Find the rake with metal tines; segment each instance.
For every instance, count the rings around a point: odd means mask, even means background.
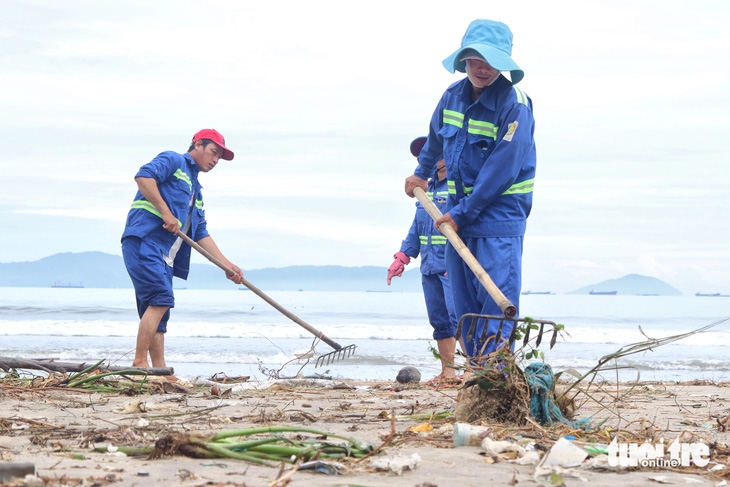
[[[536,320],[529,318],[508,318],[504,316],[467,313],[460,318],[455,336],[461,336],[461,331],[465,320],[471,318],[471,322],[467,336],[467,341],[471,341],[477,328],[477,323],[479,319],[485,320],[485,325],[482,329],[482,333],[479,342],[484,344],[495,338],[487,336],[487,329],[486,322],[489,320],[496,320],[500,321],[499,327],[495,337],[501,338],[505,320],[512,323],[512,330],[508,342],[508,347],[510,350],[517,339],[519,331],[518,323],[523,323],[527,325],[524,329],[522,347],[526,346],[530,340],[530,332],[533,327],[531,325],[539,325],[534,347],[537,348],[541,344],[545,330],[546,325],[552,327],[552,336],[550,340],[550,349],[553,348],[557,340],[561,327],[552,321],[542,320]]]
[[[321,365],[326,365],[338,360],[342,360],[353,355],[357,346],[353,344],[343,347],[333,340],[326,336],[320,331],[302,320],[279,304],[251,283],[245,279],[242,279],[242,283],[248,288],[277,310],[327,344],[335,350],[320,356],[315,360],[315,368]],[[214,264],[226,272],[227,275],[231,276],[235,274],[233,270],[227,266],[207,251],[201,246],[182,232],[177,235],[185,242],[205,257]]]

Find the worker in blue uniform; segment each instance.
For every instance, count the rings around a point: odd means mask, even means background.
[[[459,48],[442,62],[449,72],[465,72],[467,76],[449,87],[442,96],[432,117],[428,137],[419,157],[419,164],[413,175],[406,178],[405,191],[411,198],[415,187],[427,188],[427,179],[440,159],[444,157],[448,178],[449,201],[446,214],[435,222],[437,228],[443,223],[450,223],[497,286],[518,310],[521,284],[521,261],[526,221],[532,205],[532,192],[536,166],[532,101],[523,91],[515,86],[525,75],[512,58],[512,32],[504,23],[479,19],[469,25]],[[468,313],[501,315],[500,309],[450,243],[446,250],[446,264],[458,317]],[[467,342],[468,326],[461,330],[467,353],[471,358],[487,355],[504,346],[511,333],[513,323],[506,320],[501,336],[497,336],[500,322],[496,320],[478,320],[473,338]],[[486,324],[487,329],[483,340],[482,331]],[[502,72],[510,72],[509,80]]]
[[[416,202],[416,213],[409,231],[387,272],[387,284],[390,285],[392,277],[401,276],[405,266],[410,262],[411,258],[421,257],[420,269],[422,276],[422,284],[429,322],[433,328],[433,337],[436,341],[442,364],[442,371],[431,381],[450,380],[455,378],[455,371],[453,367],[456,342],[457,317],[454,308],[453,298],[446,270],[444,258],[447,240],[433,225],[433,220],[420,202]],[[445,164],[443,160],[437,163],[436,171],[428,182],[427,195],[442,212],[447,204],[448,193]],[[417,158],[427,137],[419,137],[412,142],[410,148],[412,154]]]
[[[220,159],[232,160],[235,154],[227,148],[223,136],[214,129],[203,129],[195,134],[187,153],[183,154],[171,151],[162,152],[150,162],[141,167],[135,176],[138,190],[128,214],[125,229],[122,236],[122,251],[125,265],[133,283],[140,321],[133,367],[149,367],[148,354],[153,367],[166,367],[164,355],[164,336],[174,300],[172,281],[173,276],[186,279],[188,275],[191,249],[177,234],[186,234],[235,272],[228,278],[238,284],[243,280],[242,272],[223,255],[208,232],[199,177],[200,172],[208,172],[214,168]]]

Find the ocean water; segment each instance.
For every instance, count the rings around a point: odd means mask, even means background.
[[[215,373],[264,379],[271,370],[283,376],[322,374],[339,378],[393,380],[402,366],[417,366],[425,380],[437,374],[441,368],[428,348],[434,345],[422,293],[267,291],[275,301],[341,345],[357,345],[355,355],[319,368],[295,359],[295,353],[311,349],[314,339],[308,331],[289,320],[249,290],[187,290],[176,290],[176,302],[166,336],[166,360],[180,377],[208,377]],[[138,322],[132,289],[40,288],[0,288],[0,356],[27,358],[53,358],[67,362],[94,362],[104,359],[116,365],[129,365],[133,359]],[[730,317],[730,298],[641,296],[522,295],[520,315],[564,324],[566,333],[550,351],[545,338],[541,349],[555,372],[570,368],[584,372],[595,366],[600,358],[632,343],[685,333]],[[707,379],[715,381],[730,380],[730,320],[706,332],[619,360],[619,369],[601,375],[608,380],[678,380]],[[325,342],[316,345],[316,356],[333,351]]]

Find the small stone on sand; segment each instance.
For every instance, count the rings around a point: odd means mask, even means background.
[[[404,384],[412,382],[420,382],[421,378],[421,374],[416,367],[408,366],[401,369],[398,373],[396,379],[399,383]]]

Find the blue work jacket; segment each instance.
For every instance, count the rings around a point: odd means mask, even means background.
[[[434,221],[423,206],[417,200],[416,205],[416,213],[412,225],[406,238],[402,243],[400,251],[412,258],[417,257],[420,253],[421,259],[420,271],[425,275],[446,273],[445,258],[445,251],[447,239],[435,228]],[[428,182],[427,195],[443,213],[448,201],[447,178],[435,182],[435,177]]]
[[[444,157],[449,183],[449,201],[448,212],[459,227],[459,234],[465,237],[500,237],[523,236],[531,206],[536,164],[532,100],[500,74],[493,84],[484,90],[475,103],[471,101],[472,85],[466,78],[450,86],[443,95],[432,117],[428,138],[419,156],[419,165],[414,174],[425,180],[431,175],[438,161]]]
[[[199,168],[190,155],[167,151],[160,154],[147,164],[141,167],[135,177],[155,178],[162,197],[172,213],[178,220],[179,227],[183,228],[190,213],[192,222],[186,235],[197,241],[209,235],[203,207],[202,188],[198,180]],[[162,215],[138,190],[127,217],[126,225],[122,238],[133,236],[150,241],[167,256],[177,237],[163,228]],[[189,272],[191,247],[183,242],[174,260],[174,275],[185,280]],[[190,208],[191,197],[193,202],[192,214]]]

